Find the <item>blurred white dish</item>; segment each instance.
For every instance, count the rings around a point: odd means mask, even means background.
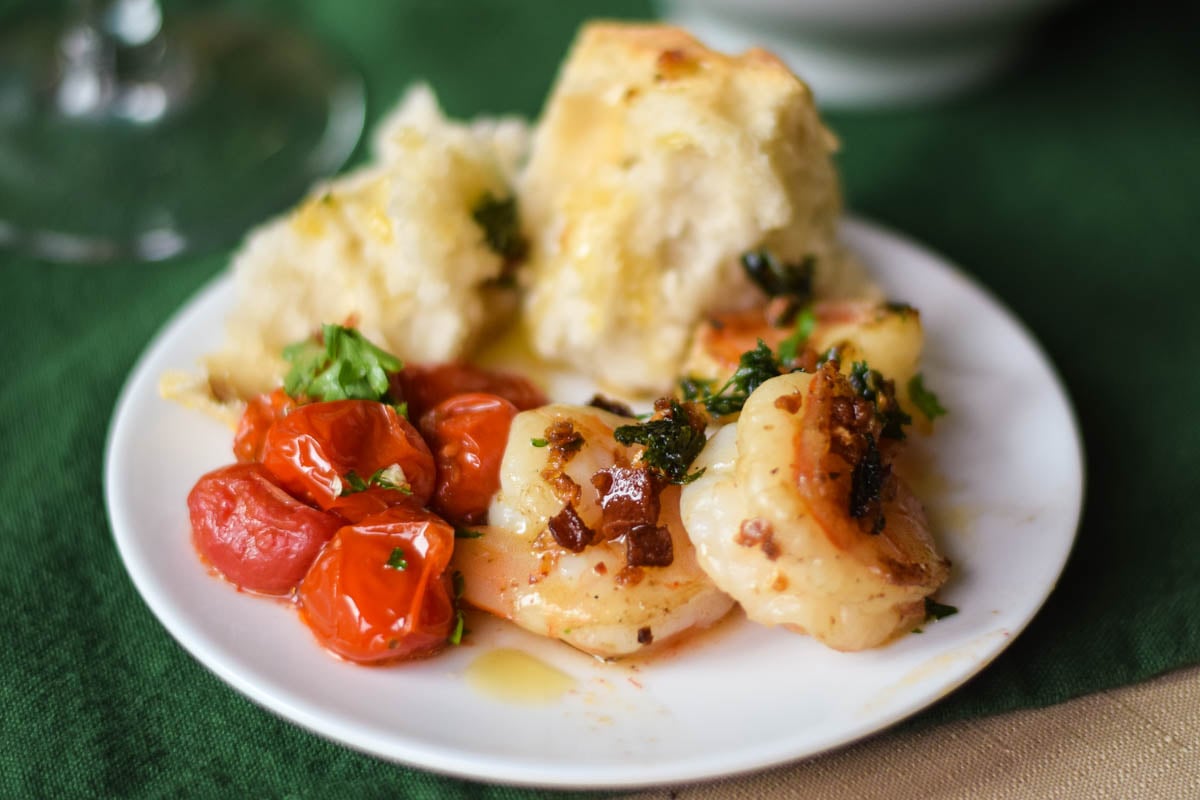
[[[684,27],[713,48],[736,53],[757,44],[777,54],[813,88],[818,103],[824,107],[857,107],[903,105],[929,101],[966,90],[995,75],[1015,57],[1037,19],[1063,0],[659,0],[661,14],[666,20]]]
[[[134,584],[166,629],[203,664],[234,688],[277,714],[324,736],[365,752],[426,769],[489,782],[576,787],[623,787],[718,777],[805,757],[871,734],[937,701],[983,668],[1027,625],[1052,590],[1073,543],[1082,497],[1082,450],[1067,398],[1045,357],[1017,320],[980,287],[928,251],[864,222],[845,221],[841,235],[893,297],[919,306],[926,329],[924,373],[949,411],[926,444],[933,479],[922,489],[943,551],[954,563],[953,575],[938,597],[961,611],[881,649],[849,654],[833,651],[806,637],[749,623],[739,614],[674,652],[642,662],[608,664],[495,619],[472,616],[464,644],[428,661],[369,669],[336,660],[322,651],[288,605],[243,593],[208,574],[191,546],[185,497],[200,474],[232,460],[228,428],[157,396],[157,381],[164,371],[188,366],[217,344],[235,292],[227,274],[202,291],[156,336],[123,389],[110,431],[106,461],[106,498],[116,544]],[[552,703],[508,703],[472,688],[472,663],[498,648],[518,649],[569,676],[574,687]],[[568,382],[549,386],[552,396],[585,403],[591,388]]]

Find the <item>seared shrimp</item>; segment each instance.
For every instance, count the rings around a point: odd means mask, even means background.
[[[560,639],[588,653],[607,658],[631,654],[652,643],[660,643],[688,629],[711,625],[727,613],[734,603],[701,570],[678,515],[679,487],[667,485],[648,506],[643,495],[649,484],[634,463],[639,448],[622,446],[613,437],[614,428],[634,421],[596,408],[550,405],[518,414],[513,421],[501,468],[501,487],[489,510],[489,525],[478,528],[482,535],[457,541],[454,567],[463,574],[463,598],[472,605],[508,619],[533,632]],[[601,499],[619,496],[631,499],[633,516],[644,510],[652,524],[614,531]]]
[[[703,476],[682,489],[681,515],[702,566],[720,588],[737,598],[751,620],[806,632],[834,649],[851,651],[877,646],[921,623],[925,615],[924,600],[947,579],[950,564],[936,551],[921,504],[889,466],[886,446],[880,447],[881,424],[869,402],[858,395],[830,362],[813,374],[797,372],[770,379],[750,395],[736,424],[727,425],[710,440],[693,468],[705,468]]]
[[[814,304],[815,325],[807,343],[807,366],[814,367],[817,356],[831,350],[837,353],[843,371],[848,373],[857,362],[864,362],[895,383],[898,399],[906,413],[913,414],[906,387],[916,372],[923,345],[923,334],[919,312],[909,306],[862,301],[831,301]],[[740,356],[755,347],[759,339],[774,350],[794,332],[790,327],[773,325],[776,303],[756,309],[719,315],[704,321],[696,330],[683,374],[722,383],[737,369]]]

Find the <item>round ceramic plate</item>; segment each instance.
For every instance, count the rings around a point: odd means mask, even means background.
[[[884,648],[851,654],[836,653],[801,635],[751,624],[738,614],[693,641],[644,662],[607,664],[494,619],[471,616],[466,643],[430,660],[384,668],[361,668],[326,655],[287,605],[238,592],[206,571],[191,547],[185,497],[199,475],[230,460],[231,433],[217,422],[158,397],[157,382],[164,371],[193,368],[199,356],[217,347],[234,295],[230,278],[221,276],[186,305],[149,346],[123,390],[110,431],[106,466],[107,502],[117,547],[138,590],[169,632],[205,666],[260,705],[321,735],[382,758],[481,781],[567,787],[625,787],[723,776],[809,756],[880,730],[945,696],[985,666],[1026,626],[1053,588],[1073,543],[1082,497],[1081,445],[1067,398],[1048,361],[1022,325],[981,288],[934,255],[873,225],[849,219],[842,236],[890,295],[920,308],[927,333],[923,372],[950,413],[937,421],[935,436],[918,444],[929,463],[928,478],[915,488],[926,500],[940,545],[955,567],[939,598],[960,611]],[[474,688],[472,663],[497,648],[517,649],[571,677],[572,688],[553,700],[516,702]]]

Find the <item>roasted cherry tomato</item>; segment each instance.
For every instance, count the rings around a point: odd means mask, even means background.
[[[500,467],[513,417],[520,412],[515,405],[502,397],[493,394],[471,393],[457,395],[441,402],[420,418],[420,428],[434,454],[437,480],[431,507],[453,524],[481,524],[486,522],[488,507],[500,484]]]
[[[280,387],[271,392],[260,395],[250,400],[241,418],[234,438],[233,451],[238,463],[249,463],[261,461],[267,433],[272,425],[296,407],[296,402]]]
[[[301,616],[325,648],[351,661],[369,663],[419,657],[432,654],[444,646],[455,622],[455,610],[446,570],[453,550],[454,532],[444,521],[422,508],[396,505],[355,525],[343,527],[325,547],[299,586],[298,595]]]
[[[287,594],[306,573],[320,549],[344,523],[339,517],[313,508],[296,500],[274,484],[266,470],[260,464],[237,464],[213,471],[200,478],[187,498],[195,547],[203,557],[227,579],[241,588],[264,594]]]
[[[416,429],[386,404],[364,400],[340,400],[299,406],[269,429],[263,453],[263,463],[281,486],[296,496],[309,500],[323,509],[332,508],[343,492],[352,490],[354,480],[368,482],[377,471],[398,467],[416,505],[427,504],[434,487],[435,473],[432,455]]]
[[[418,420],[438,403],[455,395],[480,392],[498,395],[512,403],[521,411],[545,405],[548,401],[544,393],[528,380],[518,375],[491,370],[460,362],[435,364],[408,364],[402,371],[391,376],[393,394],[402,397],[407,404],[410,419]]]
[[[396,490],[373,486],[363,491],[354,492],[340,496],[333,501],[326,510],[336,514],[349,523],[355,523],[386,510],[395,505],[407,504],[419,507],[420,503],[412,496]]]

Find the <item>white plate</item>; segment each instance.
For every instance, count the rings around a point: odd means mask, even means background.
[[[532,637],[503,623],[474,618],[468,644],[431,660],[388,668],[364,668],[337,661],[319,648],[288,606],[239,593],[204,571],[191,546],[184,497],[204,471],[230,461],[231,434],[222,425],[157,397],[157,378],[169,369],[191,368],[201,354],[215,348],[234,297],[230,279],[224,275],[197,295],[158,335],[124,387],[109,435],[106,472],[108,510],[116,541],[129,574],[147,603],[171,634],[202,663],[250,699],[310,730],[359,750],[426,769],[491,782],[574,787],[625,787],[723,776],[809,756],[877,731],[941,699],[985,666],[1023,629],[1050,593],[1071,550],[1083,493],[1081,445],[1066,395],[1046,358],[1020,323],[982,289],[931,253],[865,222],[849,220],[843,236],[892,296],[919,307],[928,333],[923,372],[948,409],[928,447],[935,479],[922,489],[954,572],[939,598],[961,611],[883,649],[853,654],[835,653],[802,636],[734,620],[661,658],[635,665],[603,664],[555,642]],[[511,704],[471,689],[463,673],[475,658],[499,645],[520,648],[576,678],[576,689],[549,705]]]

